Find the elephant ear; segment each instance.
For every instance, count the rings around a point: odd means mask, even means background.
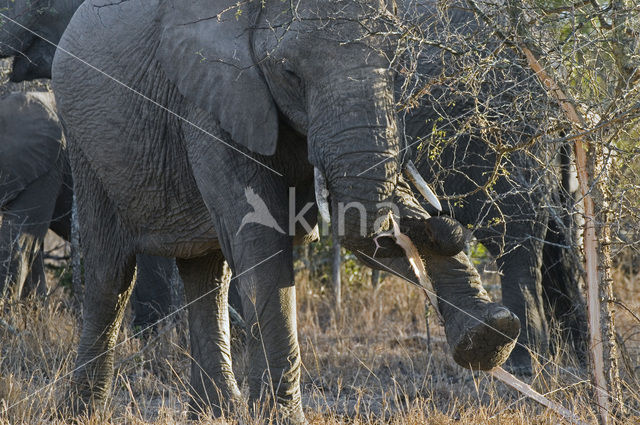
[[[61,126],[55,112],[55,104],[52,93],[12,93],[0,101],[0,205],[5,205],[16,197],[31,183],[48,172],[55,164],[64,147]]]
[[[235,0],[195,0],[181,3],[168,2],[163,18],[161,42],[156,55],[168,79],[173,82],[184,97],[212,115],[224,131],[230,134],[233,140],[258,154],[271,155],[275,152],[278,133],[277,111],[269,89],[251,55],[249,22],[247,6],[237,6]]]

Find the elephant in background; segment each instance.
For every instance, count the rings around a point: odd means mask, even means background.
[[[49,228],[65,240],[69,240],[71,229],[70,213],[73,195],[73,185],[66,146],[52,93],[31,92],[27,93],[11,93],[0,102],[0,210],[2,217],[0,232],[0,283],[5,293],[10,283],[15,285],[11,290],[19,297],[35,291],[42,295],[47,292],[42,251],[45,234]],[[12,2],[3,12],[9,19],[3,18],[0,36],[0,58],[14,58],[8,80],[15,82],[31,81],[40,78],[51,78],[51,67],[56,47],[68,23],[82,0],[52,0],[45,6],[25,1]],[[137,259],[138,272],[136,289],[133,294],[134,326],[145,328],[168,314],[171,306],[171,281],[175,262],[168,258],[140,255]]]
[[[47,293],[43,256],[43,242],[49,228],[65,240],[69,240],[71,224],[70,214],[73,195],[73,185],[65,142],[52,94],[47,92],[14,92],[0,100],[0,287],[5,297],[10,292],[19,297],[35,292],[42,295]],[[136,290],[132,299],[134,314],[134,326],[146,328],[168,314],[171,303],[171,279],[174,263],[172,259],[142,255],[137,256],[138,269]]]
[[[0,228],[0,286],[5,296],[12,284],[16,297],[34,292],[44,295],[47,291],[43,257],[43,245],[45,234],[49,228],[68,241],[70,236],[70,214],[72,199],[72,179],[62,131],[55,109],[55,102],[52,94],[43,92],[20,93],[15,92],[0,100],[0,210],[2,217]]]
[[[79,7],[62,38],[53,63],[53,87],[66,130],[75,185],[82,240],[88,241],[85,252],[87,296],[73,388],[80,409],[104,401],[112,381],[113,347],[122,317],[123,307],[132,290],[131,277],[136,253],[176,257],[188,301],[192,360],[191,377],[193,410],[201,411],[208,405],[219,415],[241,397],[230,363],[227,293],[231,272],[244,292],[243,301],[250,332],[248,338],[250,399],[270,399],[291,423],[305,423],[300,394],[300,355],[297,338],[292,250],[294,242],[312,238],[317,214],[314,191],[321,210],[328,212],[329,196],[333,223],[343,229],[342,243],[375,267],[390,266],[398,274],[414,279],[409,263],[398,245],[374,239],[390,227],[389,213],[396,212],[401,230],[416,242],[440,299],[447,337],[454,359],[465,367],[489,369],[505,361],[519,332],[519,321],[508,309],[491,302],[465,253],[463,228],[450,218],[431,217],[421,207],[402,176],[401,142],[393,98],[393,79],[389,59],[395,57],[392,42],[375,34],[385,34],[389,7],[382,1],[301,0],[292,11],[289,3],[273,0],[240,4],[226,0],[197,0],[185,4],[157,1],[108,2],[89,0]],[[72,52],[101,70],[100,74],[63,52]],[[362,208],[343,208],[355,203]]]
[[[17,0],[9,2],[2,12],[6,17],[0,17],[0,24],[2,28],[0,35],[0,58],[13,58],[12,68],[9,78],[11,82],[31,81],[40,78],[51,78],[51,66],[57,45],[72,16],[83,0],[50,0],[46,2]]]
[[[549,338],[548,318],[556,319],[565,330],[564,337],[574,344],[579,355],[584,351],[586,319],[578,283],[579,269],[565,246],[572,246],[570,217],[558,177],[535,161],[550,163],[557,157],[566,164],[569,158],[564,146],[540,142],[519,151],[513,148],[527,146],[533,137],[545,131],[550,122],[543,112],[557,110],[555,106],[546,104],[548,97],[535,76],[511,51],[496,49],[501,44],[464,4],[449,3],[445,11],[438,10],[436,0],[405,0],[405,7],[421,19],[422,37],[430,42],[419,51],[413,80],[397,79],[396,92],[414,96],[414,106],[401,115],[409,145],[416,147],[421,142],[421,159],[417,164],[421,174],[437,184],[437,192],[452,200],[444,202],[443,213],[475,229],[474,235],[496,259],[501,275],[503,303],[520,318],[522,329],[519,340],[522,345],[514,348],[508,363],[512,370],[531,374],[531,361],[528,348],[548,358]],[[459,77],[466,74],[465,68],[470,66],[468,56],[457,57],[452,51],[466,52],[466,37],[485,41],[487,45],[479,48],[473,60],[477,67],[487,67],[480,62],[492,63],[493,68],[484,69],[477,88],[462,82]],[[481,190],[492,177],[499,161],[503,168],[489,189]],[[492,117],[480,124],[472,119],[483,113]],[[502,158],[498,156],[500,149],[516,150]],[[424,203],[429,212],[438,212]]]

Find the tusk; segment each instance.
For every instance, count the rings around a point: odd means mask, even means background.
[[[416,167],[412,161],[408,161],[406,165],[406,170],[410,179],[427,201],[439,211],[442,211],[442,207],[437,197],[419,173]]]
[[[329,192],[327,188],[326,181],[323,174],[318,168],[314,168],[314,178],[315,194],[316,200],[320,214],[322,218],[325,222],[330,223],[330,216],[328,198]]]

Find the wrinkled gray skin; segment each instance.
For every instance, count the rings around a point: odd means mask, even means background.
[[[14,92],[0,100],[0,285],[2,293],[11,292],[17,297],[29,295],[35,291],[43,296],[47,291],[43,259],[43,241],[49,228],[68,241],[70,236],[70,213],[73,194],[72,189],[73,185],[65,142],[56,112],[55,101],[51,93],[37,92]],[[174,262],[170,259],[139,254],[137,258],[138,269],[136,289],[132,301],[135,314],[134,325],[143,328],[153,324],[168,313],[171,305],[170,280]]]
[[[15,82],[30,81],[40,78],[51,78],[51,65],[57,44],[77,8],[82,4],[82,0],[42,0],[28,2],[29,7],[25,7],[26,1],[12,1],[10,5],[2,10],[4,14],[45,38],[44,39],[35,35],[7,19],[1,18],[3,31],[0,35],[0,58],[14,58],[8,80]],[[173,273],[175,261],[166,258],[140,254],[137,258],[138,274],[131,301],[134,311],[133,327],[146,328],[168,314],[171,303],[170,279]],[[17,291],[26,295],[35,287],[42,293],[46,292],[41,254],[36,254],[27,250],[18,254],[23,257],[23,261],[8,261],[1,264],[10,264],[0,277],[0,282],[19,281]],[[71,191],[71,175],[65,146],[61,147],[64,159],[55,164],[41,152],[40,158],[43,162],[36,167],[44,173],[47,167],[64,167],[64,183],[58,196],[50,228],[64,239],[69,240],[70,227],[69,214],[73,195]],[[236,288],[229,290],[229,299],[238,314],[242,316],[242,307],[239,294]],[[42,121],[47,129],[57,135],[59,131],[57,115],[55,119],[46,119]],[[29,145],[31,154],[36,155],[35,149],[45,150],[44,138],[42,143]],[[18,264],[33,264],[33,268],[22,268]],[[55,190],[51,191],[44,191],[50,199]],[[47,216],[48,212],[46,207],[39,212]],[[15,278],[18,270],[25,278]],[[3,198],[3,191],[9,188],[0,190],[0,202]],[[24,214],[17,218],[29,221]],[[9,253],[2,251],[3,258],[8,257]],[[53,185],[57,184],[56,178],[52,176]],[[27,291],[21,292],[23,284]],[[22,196],[31,199],[30,194]],[[19,142],[21,137],[12,140]],[[2,143],[5,149],[9,145]],[[50,146],[58,146],[55,142]],[[26,144],[23,149],[29,149]],[[38,230],[43,228],[40,224]]]
[[[387,215],[389,206],[378,207],[381,201],[398,205],[402,230],[415,238],[442,303],[445,329],[455,360],[468,367],[490,368],[505,360],[519,331],[519,321],[508,310],[490,302],[471,263],[464,254],[440,255],[464,244],[461,228],[452,220],[433,219],[421,208],[400,174],[400,140],[393,104],[393,76],[388,70],[389,46],[369,37],[362,38],[361,14],[379,8],[378,2],[303,1],[296,3],[296,21],[292,22],[288,2],[269,0],[242,6],[242,13],[236,13],[235,2],[220,0],[196,0],[186,4],[154,0],[115,2],[91,0],[80,6],[60,42],[62,47],[186,119],[182,120],[58,50],[53,63],[53,86],[68,136],[72,170],[76,184],[81,235],[84,241],[87,294],[74,383],[79,408],[103,403],[112,380],[113,350],[125,305],[132,291],[131,278],[136,253],[176,257],[188,303],[192,361],[191,380],[193,409],[199,410],[210,404],[216,414],[241,397],[231,367],[227,297],[231,271],[244,292],[245,315],[249,324],[249,382],[251,399],[276,398],[280,414],[292,423],[304,423],[300,391],[300,354],[297,340],[292,245],[307,234],[299,225],[295,237],[255,223],[240,228],[242,218],[252,211],[245,190],[250,187],[263,201],[280,227],[289,229],[288,188],[295,189],[296,212],[313,199],[313,165],[325,173],[332,199],[342,202],[360,201],[369,213],[361,236],[358,213],[352,208],[346,215],[343,243],[364,258],[374,252],[375,219]],[[377,254],[397,272],[414,279],[399,248],[389,244]],[[316,208],[309,208],[304,216],[311,226],[315,225]],[[446,304],[452,302],[477,320]]]
[[[1,12],[43,37],[39,37],[7,19],[1,18],[3,30],[0,34],[0,58],[14,58],[9,78],[11,82],[30,81],[41,78],[51,78],[51,68],[56,46],[73,14],[83,0],[48,0],[27,2],[15,0]],[[16,155],[28,155],[39,157],[40,164],[18,171],[12,163],[2,168],[17,179],[11,184],[25,185],[25,180],[34,176],[13,176],[13,173],[53,173],[63,168],[64,182],[57,197],[50,228],[60,236],[68,241],[70,230],[69,212],[72,200],[71,176],[66,149],[62,141],[39,137],[37,142],[21,128],[17,132],[5,131],[4,135],[24,133],[12,139],[12,147],[5,140],[0,149],[13,149]],[[161,257],[142,255],[137,257],[137,283],[132,295],[134,314],[133,327],[146,328],[167,314],[171,305],[171,278],[175,264],[173,260]],[[26,295],[35,288],[42,293],[47,292],[41,253],[36,250],[23,250],[12,254],[21,256],[23,260],[3,261],[8,266],[0,273],[0,282],[18,282],[17,293]],[[22,195],[26,202],[35,202],[35,198],[44,199],[41,209],[35,213],[14,215],[17,220],[35,224],[41,213],[45,220],[49,215],[49,203],[57,189],[58,179],[52,175],[47,188],[52,190],[37,189],[43,193],[35,194],[35,186],[29,188],[29,192]],[[52,138],[57,138],[60,132],[58,118],[47,115],[36,128],[42,133],[51,132]],[[230,300],[238,313],[243,314],[238,290],[234,288],[229,292]],[[14,197],[4,192],[15,191],[17,187],[1,187],[0,192],[0,201]],[[55,110],[54,100],[47,97],[41,105],[45,108]],[[54,163],[52,152],[60,147],[62,154],[61,159]],[[31,102],[36,115],[41,114],[38,99]],[[37,224],[37,240],[42,240],[43,223]],[[16,102],[22,104],[22,94],[14,94]],[[0,259],[13,255],[3,250]],[[26,243],[36,246],[38,242],[30,239]],[[20,142],[28,138],[32,142],[27,144]],[[13,112],[5,103],[3,109]],[[9,237],[7,227],[3,238]],[[23,273],[19,278],[16,273]],[[21,149],[19,154],[15,149]],[[26,291],[22,292],[23,285]]]
[[[44,93],[13,93],[0,102],[0,203],[3,219],[0,235],[0,284],[5,291],[8,282],[16,283],[12,290],[17,296],[26,295],[36,289],[41,295],[47,292],[42,254],[42,244],[48,227],[67,241],[70,236],[70,215],[73,186],[66,147],[52,94]],[[9,76],[11,82],[29,81],[40,78],[50,78],[55,47],[73,14],[82,1],[76,0],[30,1],[12,1],[2,9],[2,13],[43,37],[46,41],[7,19],[2,18],[0,37],[0,58],[14,58]],[[137,258],[138,268],[136,289],[133,294],[134,326],[145,328],[167,314],[171,305],[170,280],[173,267],[173,259],[142,255]],[[17,243],[23,249],[15,249]]]
[[[510,179],[500,176],[493,187],[493,200],[483,191],[478,191],[490,178],[497,159],[496,154],[483,139],[478,129],[470,131],[464,125],[466,115],[470,116],[486,102],[510,118],[525,112],[512,110],[514,97],[526,92],[545,95],[537,80],[508,50],[499,54],[514,64],[505,75],[499,71],[485,70],[493,84],[485,84],[476,98],[459,94],[474,92],[468,87],[459,87],[457,93],[432,81],[443,74],[456,75],[451,55],[435,45],[426,45],[421,52],[416,72],[420,78],[418,87],[430,86],[430,90],[420,100],[420,105],[402,116],[408,142],[416,147],[419,137],[426,141],[423,149],[428,152],[437,147],[428,141],[434,127],[457,137],[437,153],[437,161],[430,161],[427,154],[418,164],[421,174],[429,181],[437,182],[437,193],[449,197],[468,193],[461,202],[443,202],[444,212],[465,225],[478,226],[473,235],[496,257],[501,274],[503,303],[521,319],[522,329],[519,339],[520,345],[514,348],[508,364],[514,371],[531,372],[531,360],[527,347],[548,358],[549,334],[547,315],[558,319],[561,326],[569,329],[569,337],[580,347],[585,334],[585,320],[577,279],[578,271],[569,259],[570,255],[561,246],[569,243],[556,220],[563,212],[555,211],[556,219],[550,218],[548,205],[561,205],[560,195],[553,185],[545,183],[545,171],[530,157],[520,152],[512,153],[504,166]],[[442,44],[453,48],[451,41],[444,39],[448,33],[472,35],[480,30],[490,34],[470,11],[449,4],[447,27],[445,32],[436,10],[436,2],[431,0],[405,0],[405,7],[414,7],[422,21],[423,37],[435,44],[442,38]],[[501,134],[504,141],[523,144],[538,130],[533,117],[532,121]],[[401,93],[404,80],[397,80],[396,91]],[[493,47],[500,45],[499,40],[493,40]],[[492,60],[500,66],[505,66],[496,59]],[[491,55],[488,47],[486,56]]]

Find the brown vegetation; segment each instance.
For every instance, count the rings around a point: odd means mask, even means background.
[[[425,300],[422,291],[387,275],[375,289],[370,287],[367,272],[351,273],[343,297],[341,314],[336,314],[331,288],[322,286],[322,278],[311,279],[306,270],[300,270],[297,288],[299,320],[298,324],[304,365],[302,385],[307,415],[312,424],[332,424],[345,423],[368,424],[386,423],[395,424],[539,424],[558,423],[560,418],[481,372],[473,373],[459,367],[451,360],[443,333],[434,316],[430,316],[431,340],[429,345],[425,321]],[[58,290],[45,301],[32,299],[4,305],[4,321],[0,328],[1,351],[0,358],[0,423],[14,424],[63,423],[70,418],[65,412],[67,375],[73,366],[74,351],[79,329],[79,319],[63,291]],[[133,332],[127,325],[123,328],[117,353],[116,380],[109,403],[101,414],[90,418],[80,418],[79,424],[119,423],[141,424],[145,423],[174,424],[187,422],[189,353],[184,315],[173,322],[163,323],[157,336],[146,340],[132,337]],[[637,316],[640,309],[640,297],[636,289],[640,274],[627,272],[622,266],[616,269],[618,329],[624,352],[621,372],[626,404],[631,414],[614,423],[633,424],[640,420],[640,322]],[[572,410],[585,421],[593,424],[596,412],[588,382],[589,372],[579,367],[569,354],[560,349],[555,356],[536,366],[537,373],[526,380],[542,393]],[[234,360],[239,380],[243,375],[243,355],[237,343]],[[202,418],[201,423],[211,423],[209,418]],[[250,418],[247,423],[263,423]]]

